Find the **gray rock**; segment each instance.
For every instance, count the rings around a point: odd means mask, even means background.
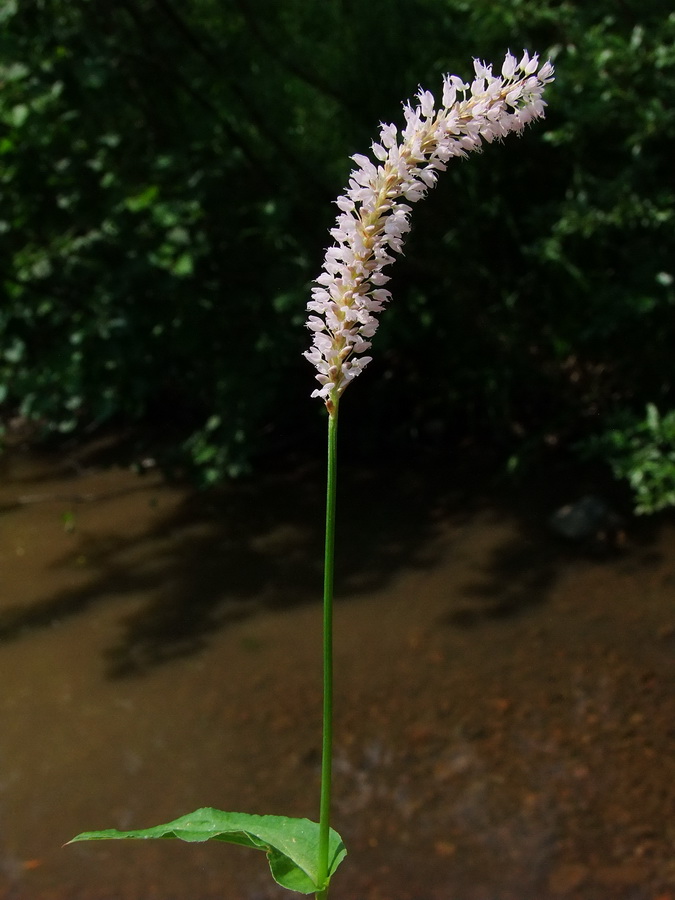
[[[549,526],[554,533],[568,540],[582,543],[587,542],[614,544],[620,543],[620,537],[623,533],[621,517],[600,497],[593,495],[585,495],[576,501],[562,506],[551,515],[548,521]]]

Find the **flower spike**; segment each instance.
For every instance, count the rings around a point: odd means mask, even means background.
[[[375,162],[360,153],[352,157],[356,166],[350,174],[347,190],[336,201],[339,211],[335,227],[329,231],[335,243],[327,249],[322,272],[312,289],[307,326],[313,333],[312,348],[303,354],[315,366],[320,387],[311,394],[322,399],[332,414],[347,386],[373,358],[365,354],[378,327],[377,315],[392,297],[383,286],[390,279],[382,270],[395,260],[391,253],[401,253],[413,204],[425,196],[452,157],[463,157],[512,132],[521,133],[527,123],[544,115],[543,91],[555,74],[550,60],[539,67],[539,57],[525,50],[519,62],[511,53],[507,53],[498,76],[493,75],[493,66],[475,58],[473,81],[469,85],[453,74],[443,77],[442,105],[436,111],[434,95],[420,87],[415,107],[408,103],[403,106],[405,125],[400,135],[395,124],[381,124],[379,139],[370,146]]]

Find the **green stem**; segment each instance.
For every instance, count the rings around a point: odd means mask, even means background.
[[[323,722],[319,841],[318,884],[324,885],[328,876],[328,864],[332,770],[332,723],[333,701],[333,596],[336,490],[338,409],[336,404],[329,413],[328,433],[326,520],[324,570],[323,627]],[[329,891],[327,886],[315,894],[316,900],[325,900]]]

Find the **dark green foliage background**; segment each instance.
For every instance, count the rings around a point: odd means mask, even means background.
[[[366,151],[381,121],[401,121],[400,104],[422,84],[436,92],[446,70],[468,77],[473,54],[499,64],[505,51],[528,47],[554,59],[558,78],[548,91],[549,115],[524,135],[454,165],[415,213],[406,255],[392,268],[394,301],[382,321],[371,366],[345,398],[365,446],[386,428],[388,440],[451,441],[472,434],[518,465],[546,445],[607,447],[598,437],[621,426],[637,434],[648,403],[665,415],[673,408],[674,285],[673,170],[675,71],[675,15],[665,1],[582,2],[462,0],[232,0],[0,0],[0,412],[36,418],[48,431],[90,433],[102,424],[150,423],[164,437],[167,459],[197,471],[206,482],[240,471],[255,454],[272,452],[323,431],[320,403],[309,399],[314,372],[300,354],[308,344],[304,307],[336,210],[331,202],[346,183],[352,153]]]

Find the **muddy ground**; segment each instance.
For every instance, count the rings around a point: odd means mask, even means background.
[[[336,620],[335,824],[350,850],[330,889],[333,900],[675,900],[675,519],[627,520],[618,546],[567,544],[548,531],[547,518],[557,505],[598,487],[552,471],[528,488],[482,488],[478,483],[412,461],[368,471],[344,466],[340,483]],[[290,895],[272,884],[263,855],[222,844],[186,845],[175,841],[61,845],[81,830],[158,824],[205,805],[252,812],[317,817],[320,734],[320,608],[323,507],[321,471],[296,465],[207,494],[165,483],[154,469],[140,477],[81,453],[39,457],[17,449],[4,459],[0,485],[0,898],[15,900],[270,900]]]

